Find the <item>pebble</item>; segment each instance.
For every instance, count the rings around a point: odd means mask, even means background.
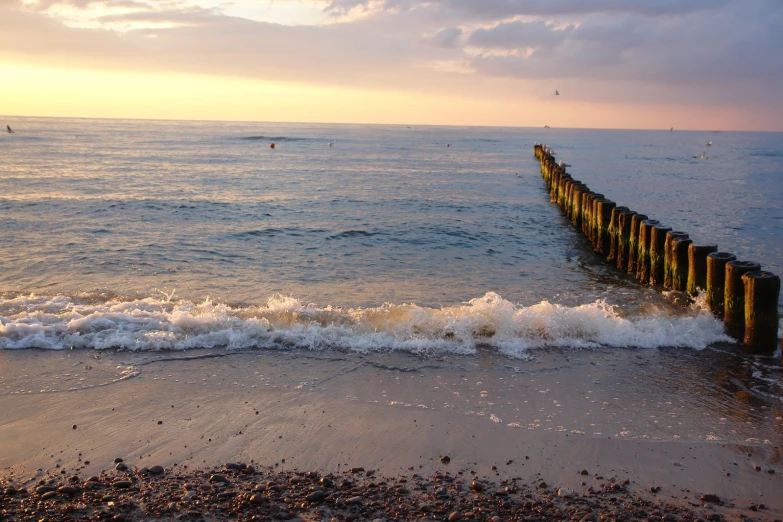
[[[131,482],[127,480],[119,480],[112,483],[112,487],[116,488],[117,489],[126,489],[131,487]]]
[[[557,489],[557,493],[558,497],[563,498],[570,498],[574,496],[574,492],[570,490],[563,488]]]
[[[118,471],[126,471],[128,470],[128,466],[122,462],[116,464],[115,469]]]
[[[58,488],[57,489],[58,493],[62,494],[71,495],[75,495],[79,493],[81,493],[81,489],[77,487],[73,486],[65,485],[67,486],[62,486]]]
[[[702,501],[712,503],[720,503],[720,499],[717,495],[713,494],[702,494],[700,498]]]
[[[45,486],[40,486],[36,489],[36,493],[40,495],[46,494],[47,493],[56,491],[57,488],[53,486],[43,485]]]
[[[457,511],[453,511],[448,517],[448,522],[455,522],[463,519],[463,514]]]
[[[475,492],[479,493],[485,490],[485,486],[479,482],[475,480],[474,479],[471,483],[471,489]]]
[[[451,460],[449,456],[447,455],[445,455],[440,457],[440,462],[446,464],[448,464],[450,461]]]
[[[304,498],[309,502],[319,502],[325,499],[327,497],[326,496],[325,492],[321,491],[313,491],[315,492],[309,494]]]
[[[154,475],[158,475],[164,473],[164,469],[161,465],[156,465],[149,468],[148,472]]]
[[[226,478],[222,475],[216,474],[214,474],[210,476],[210,482],[217,483],[226,483],[228,482]]]
[[[49,491],[41,495],[41,500],[45,500],[44,501],[57,496],[57,492],[55,491]]]

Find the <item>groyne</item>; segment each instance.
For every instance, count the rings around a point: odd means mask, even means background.
[[[620,271],[626,272],[641,283],[689,294],[692,298],[704,291],[707,305],[714,315],[724,321],[726,333],[742,343],[752,354],[772,354],[778,347],[778,303],[780,292],[780,278],[776,275],[762,270],[758,263],[739,260],[732,253],[720,252],[716,244],[695,244],[686,232],[677,231],[644,214],[638,213],[590,190],[587,185],[568,174],[564,164],[556,162],[553,151],[544,144],[535,144],[534,153],[541,165],[541,172],[549,192],[551,201],[558,204],[565,215],[590,241],[595,252]]]

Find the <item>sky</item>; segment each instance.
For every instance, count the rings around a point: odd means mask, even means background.
[[[783,131],[783,0],[116,0],[0,0],[0,115],[259,121],[573,127]]]

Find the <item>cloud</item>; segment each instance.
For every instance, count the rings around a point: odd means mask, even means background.
[[[368,0],[331,0],[325,10],[337,13],[344,13],[359,9],[379,11],[429,9],[443,13],[460,13],[475,20],[495,20],[521,16],[539,16],[548,17],[614,13],[615,14],[639,14],[647,16],[674,16],[719,9],[732,0],[547,0]]]
[[[461,28],[455,27],[451,27],[440,30],[430,38],[424,38],[422,42],[434,47],[444,49],[453,49],[458,47],[463,32]]]
[[[47,0],[27,5],[18,0],[0,0],[0,58],[30,65],[116,70],[181,72],[373,89],[475,93],[487,96],[510,96],[523,90],[549,97],[554,84],[563,88],[564,97],[584,101],[647,103],[651,100],[667,103],[736,104],[764,103],[783,108],[778,86],[783,82],[783,11],[778,0],[354,0],[310,0],[334,16],[328,25],[288,25],[260,21],[238,15],[242,7],[235,1],[229,17],[217,1],[173,0],[164,2],[69,0]],[[67,15],[90,21],[88,26],[76,26],[60,12],[67,7]]]
[[[527,22],[519,21],[501,23],[488,29],[480,28],[474,31],[468,39],[467,45],[487,49],[520,49],[532,47],[552,47],[558,45],[568,38],[575,28],[574,24],[559,28],[553,24],[542,21]]]

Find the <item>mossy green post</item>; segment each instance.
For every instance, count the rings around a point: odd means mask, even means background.
[[[665,246],[666,234],[673,229],[659,224],[651,227],[651,232],[649,253],[650,259],[650,273],[649,282],[653,285],[663,285],[665,258]]]
[[[700,245],[690,244],[688,253],[689,259],[688,263],[689,269],[686,290],[692,296],[696,296],[701,291],[705,291],[707,286],[707,255],[717,252],[718,246],[713,244],[711,245]]]
[[[780,293],[780,279],[777,275],[764,271],[756,271],[743,274],[742,279],[744,289],[745,327],[743,343],[755,353],[764,354],[773,352],[777,349],[778,313],[778,301]]]
[[[618,244],[616,256],[616,267],[620,270],[627,270],[628,256],[630,248],[630,234],[632,219],[636,214],[637,212],[630,210],[620,212],[618,219]]]
[[[597,253],[604,257],[609,256],[610,246],[610,224],[613,211],[616,207],[616,202],[604,198],[598,201],[597,212],[597,225],[596,230],[597,234],[595,247]]]
[[[688,250],[693,241],[689,238],[678,237],[672,240],[671,247],[671,266],[672,290],[679,291],[685,291],[687,287],[689,265]]]
[[[688,237],[687,233],[679,231],[668,231],[666,234],[664,246],[664,272],[663,285],[665,289],[672,289],[672,266],[673,262],[672,257],[672,243],[675,239]]]
[[[629,241],[629,247],[627,263],[627,273],[635,275],[637,267],[639,229],[642,221],[647,220],[649,216],[642,214],[635,214],[631,219]]]
[[[745,303],[744,286],[742,279],[743,275],[750,272],[757,272],[762,269],[758,263],[745,261],[734,260],[726,263],[725,270],[724,313],[724,324],[727,334],[738,340],[743,340],[744,336],[745,318],[745,312],[744,307]]]
[[[618,245],[619,247],[619,214],[629,210],[628,207],[622,206],[615,206],[612,210],[608,229],[609,243],[609,253],[607,257],[607,261],[612,264],[616,264]]]
[[[736,256],[730,253],[722,252],[715,252],[708,254],[706,262],[707,264],[706,299],[709,310],[719,319],[723,319],[725,303],[724,305],[725,284],[726,264],[730,261],[736,261]]]
[[[650,258],[651,233],[653,227],[660,224],[659,220],[650,219],[640,222],[639,235],[637,242],[637,265],[636,276],[638,281],[643,284],[649,284],[650,278],[651,263]]]
[[[581,229],[581,206],[582,196],[587,187],[580,183],[575,185],[572,196],[572,211],[571,220],[574,225],[577,229]]]

